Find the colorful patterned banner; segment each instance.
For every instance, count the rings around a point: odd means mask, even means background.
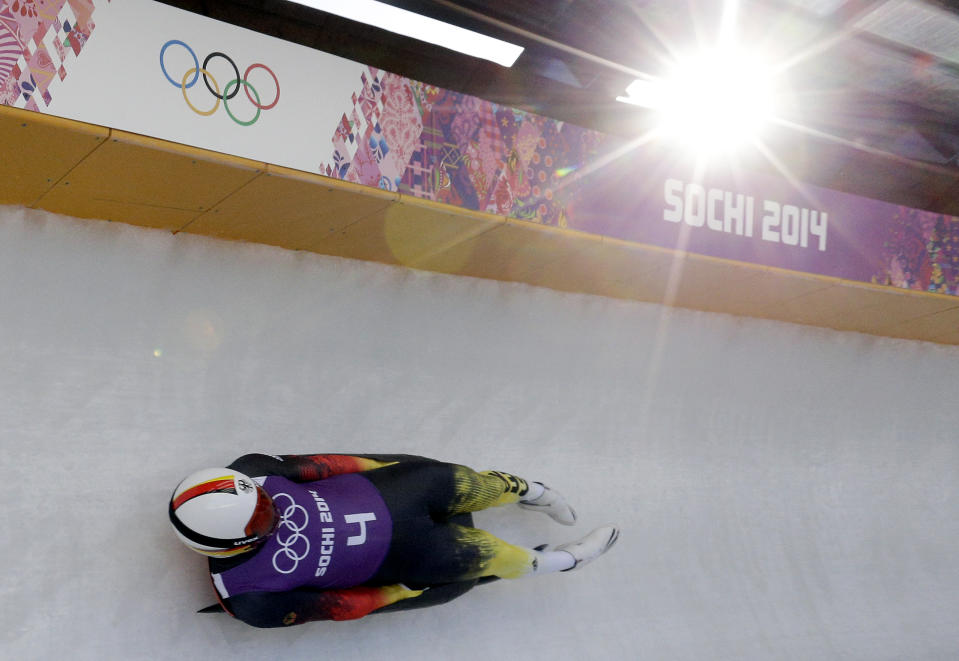
[[[352,96],[352,107],[344,113],[333,137],[333,152],[329,163],[321,165],[321,174],[458,206],[552,225],[565,226],[565,198],[558,194],[563,177],[595,158],[608,136],[466,95],[422,84],[369,67],[361,76],[361,89]]]
[[[884,268],[874,277],[873,282],[909,289],[920,290],[959,296],[959,218],[900,206],[896,210],[891,222],[886,223],[885,235],[881,260]]]
[[[92,19],[95,8],[93,0],[0,0],[0,104],[41,111],[52,102],[53,88],[66,78],[69,61],[79,55],[94,30],[95,25]]]

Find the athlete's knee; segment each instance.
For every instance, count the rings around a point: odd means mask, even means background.
[[[536,555],[533,550],[511,544],[483,530],[469,527],[453,526],[457,545],[461,552],[468,548],[472,563],[468,570],[471,577],[495,576],[502,578],[518,578],[532,573],[535,569]]]

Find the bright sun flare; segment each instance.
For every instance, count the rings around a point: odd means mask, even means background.
[[[677,62],[667,76],[653,80],[638,80],[627,88],[627,95],[618,100],[650,108],[658,112],[660,119],[660,132],[697,152],[709,152],[734,148],[758,138],[766,122],[775,111],[775,90],[771,74],[757,56],[734,50],[717,50],[702,53]]]

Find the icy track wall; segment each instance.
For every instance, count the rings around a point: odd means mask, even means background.
[[[954,659],[959,646],[959,576],[954,545],[959,536],[959,409],[955,401],[959,349],[883,339],[446,276],[0,207],[0,419],[4,464],[0,657],[11,659],[172,659],[227,656],[234,659],[650,659],[663,660]],[[610,554],[581,572],[491,584],[439,608],[281,630],[259,631],[223,615],[194,614],[214,600],[202,559],[179,545],[166,521],[166,500],[178,479],[198,467],[221,464],[244,452],[409,452],[511,471],[557,486],[576,506],[582,522],[572,532],[530,512],[508,508],[478,514],[477,523],[518,544],[558,543],[609,520],[623,526],[622,540]]]

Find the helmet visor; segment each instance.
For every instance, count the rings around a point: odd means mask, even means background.
[[[271,534],[275,528],[279,518],[272,499],[263,488],[257,485],[257,492],[258,500],[253,514],[247,526],[245,531],[247,535],[256,536],[260,539]]]

